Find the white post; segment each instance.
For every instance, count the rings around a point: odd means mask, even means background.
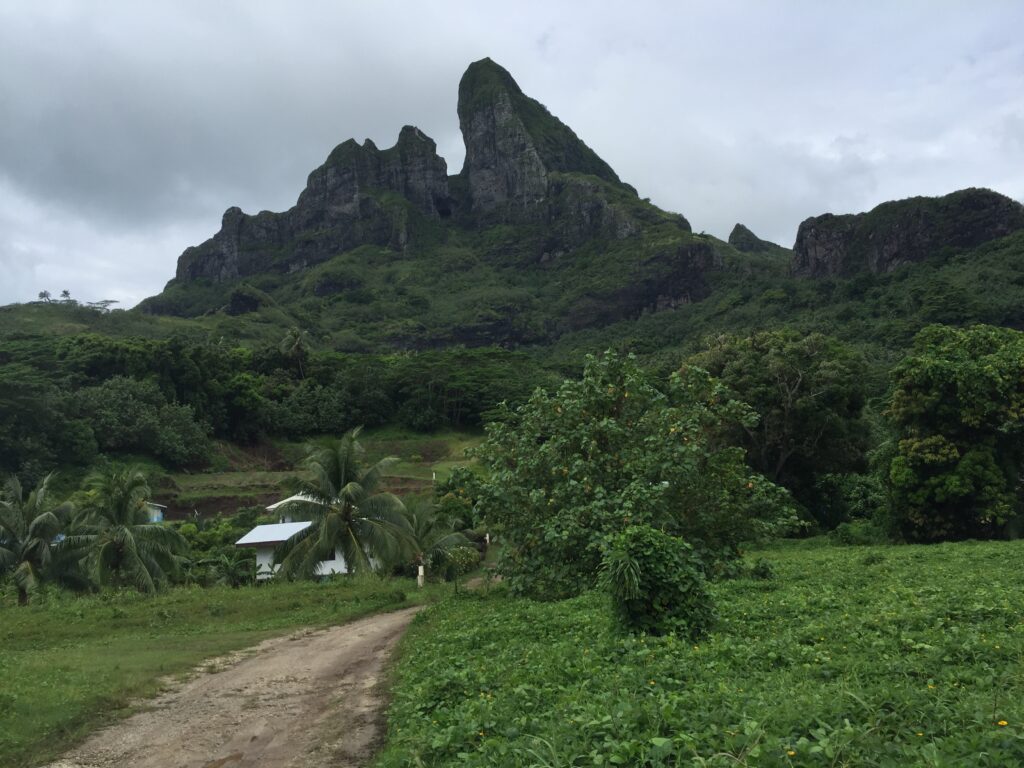
[[[419,565],[418,567],[417,584],[419,588],[423,588],[425,581],[425,569],[423,565]]]

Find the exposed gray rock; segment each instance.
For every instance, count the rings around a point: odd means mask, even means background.
[[[483,59],[470,65],[460,82],[458,112],[466,149],[466,159],[461,175],[468,181],[472,210],[484,220],[523,222],[547,221],[552,218],[545,205],[552,195],[553,174],[585,174],[626,189],[635,197],[635,190],[622,184],[613,170],[576,136],[574,132],[555,117],[541,104],[525,95],[509,73],[490,59]]]
[[[288,272],[300,270],[358,245],[373,244],[403,250],[409,243],[409,215],[420,215],[434,220],[451,215],[446,162],[436,154],[436,143],[414,126],[403,127],[395,146],[381,151],[368,139],[361,145],[351,139],[336,147],[324,164],[311,173],[295,207],[284,213],[263,212],[251,217],[234,206],[224,213],[221,230],[206,243],[187,249],[178,260],[176,279],[184,281],[205,278],[222,282],[262,272]],[[386,204],[381,195],[394,192],[408,203]]]
[[[970,188],[937,198],[919,197],[884,203],[867,213],[848,215],[827,214],[807,219],[800,225],[794,247],[792,270],[795,275],[815,277],[843,276],[866,270],[875,273],[888,272],[904,264],[917,262],[944,252],[970,248],[1024,228],[1024,206],[1005,196],[989,190]]]
[[[538,215],[538,206],[546,200],[548,183],[547,170],[521,120],[512,107],[508,91],[498,91],[484,109],[460,110],[460,125],[466,145],[466,158],[463,172],[469,181],[473,210],[482,212],[507,211],[509,217],[516,220],[533,218]]]

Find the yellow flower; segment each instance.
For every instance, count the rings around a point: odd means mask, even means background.
[[[793,750],[788,750],[787,752],[787,756],[792,757],[796,755],[796,752]]]
[[[916,735],[920,737],[924,735],[923,732],[917,732]]]
[[[655,681],[654,680],[650,680],[649,683],[649,685],[655,685]]]
[[[1007,724],[1009,723],[1005,720],[999,720],[997,724],[1001,727],[1009,725]]]

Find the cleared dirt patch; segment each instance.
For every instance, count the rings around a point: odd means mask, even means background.
[[[307,631],[269,640],[237,654],[205,663],[191,679],[145,704],[146,709],[93,735],[87,741],[52,764],[50,768],[184,768],[311,767],[354,768],[365,765],[374,755],[383,732],[383,699],[379,684],[384,662],[419,607],[392,613],[377,615],[325,630]]]

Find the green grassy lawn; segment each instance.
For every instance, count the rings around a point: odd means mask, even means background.
[[[1024,568],[1024,542],[838,548],[814,541],[783,544],[754,554],[770,561],[776,575],[770,580],[737,579],[712,585],[719,618],[713,633],[695,644],[676,639],[622,636],[612,627],[606,598],[594,593],[564,602],[540,603],[510,598],[499,589],[444,602],[416,618],[401,647],[386,748],[379,766],[999,766],[1024,765]]]
[[[206,658],[255,644],[271,635],[298,628],[335,625],[365,615],[430,599],[445,588],[437,584],[419,592],[411,580],[354,579],[316,583],[271,584],[257,588],[176,588],[152,597],[126,592],[77,597],[55,592],[39,596],[30,607],[18,608],[10,594],[0,594],[0,767],[9,768],[42,764],[104,722],[129,713],[132,700],[158,692],[162,678],[188,671]]]

